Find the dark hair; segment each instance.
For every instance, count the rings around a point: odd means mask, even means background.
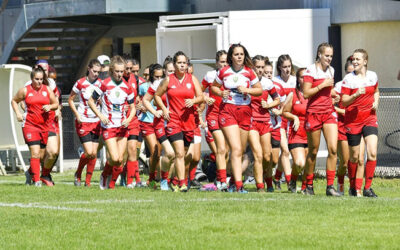
[[[172,57],[168,55],[165,59],[163,63],[163,67],[166,71],[167,68],[167,65],[171,63],[173,63],[173,61]]]
[[[224,55],[226,55],[228,53],[224,50],[220,50],[216,52],[216,62],[218,62],[219,61],[221,56]]]
[[[307,69],[304,67],[301,68],[299,68],[296,73],[296,94],[298,98],[299,99],[300,99],[299,95],[300,87],[300,83],[299,81],[300,77],[300,73],[305,70]]]
[[[352,66],[352,62],[350,61],[346,61],[344,68],[344,69],[347,73],[347,69],[351,64]]]
[[[269,66],[273,67],[273,64],[272,63],[266,55],[265,60],[265,66]]]
[[[42,73],[43,77],[43,84],[49,86],[49,83],[48,78],[46,74],[44,69],[38,64],[36,65],[32,68],[32,70],[30,76],[31,80],[33,80],[34,76],[38,73]]]
[[[232,66],[232,60],[233,52],[235,48],[239,47],[243,49],[245,58],[244,59],[244,65],[250,68],[253,68],[253,64],[250,57],[248,52],[246,48],[242,45],[239,43],[237,44],[232,44],[229,49],[228,52],[227,57],[227,61],[230,66]]]
[[[265,57],[261,55],[257,55],[253,57],[252,60],[252,62],[255,66],[256,62],[257,61],[264,61],[265,64]]]
[[[163,67],[159,64],[155,63],[157,64],[151,64],[149,67],[149,80],[152,84],[154,81],[154,72],[157,70],[163,70]],[[164,71],[163,73],[163,78],[164,76]]]
[[[185,53],[181,51],[179,51],[175,53],[173,57],[173,64],[175,65],[177,61],[177,58],[180,56],[185,56],[187,63],[189,60]]]
[[[333,51],[333,46],[330,44],[326,42],[322,43],[318,46],[317,51],[316,59],[314,60],[319,61],[319,54],[322,53],[323,53],[326,48],[332,48]]]
[[[358,53],[364,54],[363,55],[363,59],[368,61],[368,54],[366,50],[364,49],[357,49],[355,50],[354,50],[353,54]],[[366,66],[367,68],[367,65]]]
[[[55,68],[49,65],[49,69],[48,70],[49,74],[52,73],[57,73]]]
[[[101,68],[101,64],[99,60],[97,59],[92,59],[89,61],[88,68],[93,68],[95,66],[100,66]],[[89,71],[87,71],[86,74],[87,77],[89,75]]]
[[[283,54],[285,55],[281,55],[278,57],[277,64],[276,68],[277,68],[278,75],[281,76],[281,72],[282,73],[280,68],[285,61],[288,60],[290,61],[291,66],[291,70],[290,75],[295,75],[295,73],[291,57],[287,54]]]

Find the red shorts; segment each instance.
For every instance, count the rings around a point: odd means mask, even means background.
[[[338,124],[338,141],[347,141],[346,131],[343,121],[339,121]]]
[[[75,119],[75,123],[76,131],[78,135],[78,137],[82,137],[90,133],[92,133],[96,135],[100,135],[101,130],[101,126],[100,121],[96,122],[86,122],[78,123]]]
[[[271,136],[274,140],[279,141],[281,141],[281,137],[280,128],[276,128],[278,129],[272,129],[271,132]]]
[[[138,119],[136,118],[138,117],[134,117],[130,124],[129,123],[128,130],[128,135],[130,136],[132,135],[139,136],[140,130],[140,123]]]
[[[315,131],[321,129],[324,123],[325,124],[337,124],[338,120],[337,118],[337,114],[335,111],[333,111],[325,113],[308,113],[307,111],[305,120],[306,122],[305,127],[307,132]]]
[[[128,128],[122,127],[119,127],[115,128],[107,128],[109,129],[104,128],[102,129],[102,133],[104,140],[106,140],[117,137],[128,137],[129,133],[128,132]]]
[[[208,114],[207,118],[206,116],[207,127],[208,125],[208,130],[212,132],[216,130],[219,130],[220,128],[218,120],[219,115],[217,114]]]
[[[54,133],[59,134],[60,130],[59,131],[59,126],[58,121],[54,120],[49,124],[49,132],[53,132]]]
[[[142,132],[143,136],[148,136],[154,134],[155,132],[154,128],[153,123],[149,123],[141,121],[140,122],[140,131]]]
[[[41,131],[35,128],[24,127],[22,128],[24,139],[26,144],[30,145],[33,142],[40,142],[40,144],[45,145],[47,145],[48,135],[48,131]]]
[[[155,132],[157,139],[159,139],[166,135],[165,128],[165,122],[163,118],[162,117],[158,118],[154,117],[153,124],[153,128]]]
[[[167,124],[166,129],[166,135],[169,137],[179,133],[183,133],[184,136],[186,141],[188,142],[192,142],[194,137],[194,132],[195,128],[188,130],[183,130],[184,127],[183,127],[181,122],[180,121],[176,121],[171,119]]]
[[[300,122],[299,127],[297,131],[294,131],[293,126],[293,122],[289,122],[288,125],[289,125],[288,130],[288,144],[306,144],[308,143],[307,138],[307,134],[304,125],[304,120],[300,120]]]
[[[214,141],[214,139],[211,132],[209,131],[211,130],[207,130],[205,137],[205,138],[208,144],[209,143],[210,143]]]
[[[360,123],[353,123],[345,124],[345,130],[347,134],[360,134],[365,126],[372,127],[378,127],[377,117],[376,115],[372,115],[368,117]]]
[[[251,130],[254,130],[258,132],[260,136],[262,136],[267,133],[270,133],[272,129],[271,129],[269,121],[257,121],[253,120],[251,126]]]
[[[248,131],[250,130],[252,113],[251,108],[249,105],[236,105],[228,103],[224,103],[220,105],[219,126],[222,127],[227,127],[233,125],[237,125],[242,129]]]
[[[196,144],[201,143],[201,140],[202,136],[200,127],[198,125],[198,127],[194,129],[194,134],[193,143]]]

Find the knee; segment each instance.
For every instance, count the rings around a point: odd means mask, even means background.
[[[176,151],[178,152],[175,152],[175,158],[180,159],[184,158],[185,156],[184,152],[180,151]]]
[[[328,152],[329,156],[336,156],[337,154],[337,148],[335,147],[328,147]]]
[[[314,148],[310,150],[309,149],[308,157],[312,159],[313,160],[315,160],[317,156],[318,150],[319,149]]]
[[[374,149],[374,151],[368,152],[367,155],[368,160],[375,161],[377,158],[377,153]]]
[[[113,167],[114,166],[120,165],[120,164],[122,161],[118,155],[111,155],[110,158],[110,163]]]
[[[261,152],[255,152],[254,155],[254,160],[257,162],[261,163],[263,159],[262,154]]]
[[[241,149],[242,148],[232,148],[231,153],[231,157],[242,157],[243,153]]]
[[[305,164],[305,159],[295,159],[294,162],[295,165],[301,168],[304,168]]]
[[[264,153],[263,156],[264,161],[269,162],[271,161],[271,153]]]

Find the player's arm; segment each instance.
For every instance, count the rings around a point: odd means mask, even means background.
[[[165,120],[169,121],[170,117],[169,116],[170,111],[168,109],[164,104],[162,100],[162,94],[163,96],[166,92],[168,87],[169,81],[169,77],[166,77],[160,84],[157,89],[154,96],[154,100],[155,100],[158,107],[160,107],[163,112],[163,116]]]
[[[18,121],[21,122],[23,121],[23,117],[21,113],[20,112],[19,108],[18,103],[22,102],[25,98],[27,90],[24,86],[23,88],[19,89],[17,93],[16,93],[11,101],[11,105],[16,115]]]

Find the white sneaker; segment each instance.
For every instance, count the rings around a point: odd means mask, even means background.
[[[102,174],[100,175],[99,186],[101,190],[109,189],[108,188],[109,181],[108,179],[110,178],[104,179],[104,178]]]
[[[36,181],[38,182],[34,182],[34,186],[37,187],[41,187],[42,185],[41,181]]]
[[[356,197],[363,197],[361,190],[356,190]]]
[[[337,187],[337,192],[341,194],[342,195],[344,195],[344,184],[339,184],[338,182]]]
[[[129,184],[125,187],[129,189],[134,189],[135,185],[132,183],[133,184]]]

